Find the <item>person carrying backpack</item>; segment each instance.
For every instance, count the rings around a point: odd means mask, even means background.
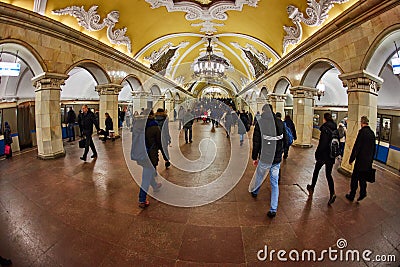
[[[169,119],[167,114],[164,110],[163,108],[158,108],[156,113],[155,114],[155,119],[159,127],[161,132],[162,146],[161,152],[165,162],[165,167],[168,168],[170,167],[170,163],[169,161],[170,157],[168,149],[168,145],[171,143],[171,139],[169,131]]]
[[[288,158],[288,152],[291,145],[296,139],[297,141],[297,136],[296,129],[294,123],[291,118],[290,115],[286,115],[284,121],[284,123],[286,127],[288,134],[288,137],[290,145],[289,144],[286,148],[285,146],[283,158],[286,159]],[[291,135],[290,137],[289,134]],[[290,133],[288,132],[290,131]]]
[[[152,186],[154,192],[158,191],[161,186],[161,183],[157,183],[155,179],[157,174],[156,169],[159,159],[158,150],[162,149],[161,136],[161,132],[157,123],[154,117],[154,112],[148,109],[144,111],[143,115],[134,120],[132,132],[132,138],[131,159],[136,161],[139,165],[143,167],[142,176],[142,181],[139,194],[139,207],[144,209],[150,205],[150,202],[146,199],[148,190],[150,185]]]
[[[323,119],[323,123],[320,128],[320,132],[321,130],[318,146],[315,153],[316,162],[313,174],[312,183],[307,185],[307,189],[310,196],[313,194],[316,183],[318,179],[319,172],[323,165],[325,165],[326,178],[328,183],[330,194],[328,205],[334,204],[336,198],[332,173],[333,166],[335,162],[335,157],[332,157],[331,152],[331,146],[334,132],[336,132],[337,127],[335,122],[334,122],[330,113],[325,113]]]
[[[292,131],[288,126],[287,122],[285,121],[283,122],[287,137],[287,142],[284,143],[284,154],[283,158],[286,159],[288,156],[288,152],[289,148],[292,144],[294,139],[292,132]],[[282,118],[282,116],[280,112],[278,112],[277,111],[276,116],[280,121]]]
[[[343,157],[345,144],[346,138],[346,133],[347,131],[343,123],[339,123],[338,133],[339,135],[339,140],[340,156]]]

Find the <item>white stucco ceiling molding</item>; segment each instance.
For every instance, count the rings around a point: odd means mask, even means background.
[[[53,10],[51,14],[60,15],[69,15],[74,17],[78,20],[78,24],[84,28],[89,31],[99,31],[106,27],[107,27],[107,36],[111,44],[125,45],[130,53],[132,52],[131,47],[131,41],[129,37],[125,36],[127,29],[126,27],[119,29],[113,30],[116,24],[119,20],[119,11],[112,11],[104,18],[102,23],[99,23],[101,19],[96,10],[99,7],[95,5],[90,7],[88,11],[85,11],[84,7],[72,6],[57,10]]]
[[[313,27],[321,25],[328,17],[328,13],[335,4],[340,4],[350,1],[348,0],[320,0],[318,3],[317,0],[307,0],[308,8],[307,6],[306,11],[307,17],[305,18],[303,13],[299,11],[296,6],[290,5],[287,8],[287,10],[289,17],[295,25],[295,27],[291,26],[283,26],[283,27],[287,34],[283,37],[283,53],[284,55],[289,44],[296,45],[301,41],[303,32],[301,22],[302,22],[308,26],[312,26]]]
[[[34,6],[33,11],[39,14],[44,15],[45,13],[47,2],[47,0],[34,0]]]
[[[245,60],[249,67],[254,78],[256,74],[256,72],[253,65],[249,59],[244,52],[244,50],[251,52],[260,62],[262,64],[268,69],[268,64],[271,63],[272,59],[267,57],[265,53],[263,52],[259,52],[253,45],[246,43],[245,47],[239,46],[241,45],[236,42],[231,42],[231,45],[240,50],[241,50],[241,57]]]
[[[179,56],[179,49],[184,48],[188,45],[189,45],[189,42],[186,41],[182,42],[176,46],[175,46],[170,42],[169,42],[162,47],[157,51],[153,51],[150,56],[146,57],[143,59],[149,61],[150,64],[153,64],[160,60],[160,58],[170,50],[172,49],[176,49],[174,56],[171,58],[166,68],[165,72],[165,76],[170,76],[171,67]]]
[[[225,12],[232,10],[241,11],[244,5],[248,5],[252,7],[256,7],[259,0],[237,0],[233,2],[231,1],[218,1],[214,4],[207,8],[205,8],[198,4],[192,2],[186,1],[175,3],[171,0],[146,0],[146,2],[150,4],[153,9],[165,6],[168,12],[175,12],[177,11],[186,12],[185,18],[189,21],[200,20],[204,21],[201,23],[191,24],[191,26],[200,26],[202,27],[200,31],[208,34],[212,34],[217,31],[215,26],[223,26],[224,24],[213,23],[212,20],[227,20],[228,16]]]

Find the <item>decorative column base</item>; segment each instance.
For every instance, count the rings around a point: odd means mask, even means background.
[[[37,155],[37,158],[43,160],[50,160],[59,158],[64,157],[65,157],[66,154],[64,148],[62,152],[60,152],[53,154],[42,155],[40,154]]]

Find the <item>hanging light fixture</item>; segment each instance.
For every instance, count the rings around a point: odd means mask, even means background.
[[[321,81],[317,86],[316,88],[318,89],[317,94],[318,100],[320,101],[321,96],[324,96],[325,90],[325,86]]]
[[[224,78],[226,68],[230,66],[227,61],[221,57],[213,54],[213,50],[211,44],[211,38],[208,38],[208,44],[206,52],[207,54],[197,60],[194,64],[193,68],[194,72],[193,77],[196,78],[203,78],[207,80],[211,80]]]

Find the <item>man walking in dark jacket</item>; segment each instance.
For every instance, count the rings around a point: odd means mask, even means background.
[[[68,135],[69,139],[68,142],[75,141],[75,136],[74,127],[76,119],[76,115],[71,106],[67,114],[67,125]]]
[[[92,136],[93,132],[93,125],[96,127],[97,131],[101,131],[100,130],[97,119],[94,114],[89,110],[87,105],[83,105],[82,108],[83,113],[82,118],[82,122],[81,120],[83,133],[85,135],[86,139],[85,148],[84,153],[82,157],[80,157],[81,160],[86,161],[87,155],[90,147],[93,153],[91,157],[92,158],[96,158],[97,156],[97,152],[93,142]]]
[[[184,130],[185,136],[185,140],[186,144],[188,143],[192,143],[192,128],[194,120],[194,116],[189,108],[185,113],[183,117],[182,122]]]
[[[157,183],[155,179],[156,175],[157,175],[156,170],[159,160],[159,156],[158,151],[162,150],[161,133],[157,122],[154,117],[154,111],[147,109],[143,111],[143,115],[137,118],[133,125],[133,131],[142,128],[145,124],[145,147],[147,152],[148,158],[142,162],[138,162],[139,165],[143,167],[142,176],[142,182],[140,187],[139,198],[139,207],[144,209],[150,205],[150,203],[147,199],[147,194],[150,184],[153,188],[153,191],[156,192],[160,189],[162,183]],[[133,144],[136,146],[142,144]]]
[[[323,119],[324,123],[320,126],[320,137],[318,146],[315,153],[316,164],[314,169],[312,181],[311,185],[307,185],[307,189],[310,195],[312,195],[317,181],[320,169],[325,165],[326,178],[328,183],[330,193],[330,197],[328,202],[328,206],[334,203],[336,198],[332,173],[333,166],[335,162],[335,158],[331,158],[331,144],[333,132],[337,129],[336,123],[334,122],[330,113],[325,113]]]
[[[276,216],[278,204],[279,192],[278,182],[279,178],[280,164],[282,157],[284,145],[287,141],[287,137],[283,122],[277,119],[275,115],[272,111],[271,105],[267,104],[263,106],[261,118],[256,123],[253,135],[253,148],[252,153],[253,165],[257,167],[255,177],[252,181],[249,189],[253,197],[256,198],[267,171],[270,171],[271,196],[271,207],[267,214],[268,217],[272,218]]]
[[[284,121],[285,125],[289,128],[292,134],[293,138],[293,140],[297,140],[297,135],[295,127],[294,122],[291,120],[290,115],[286,115]],[[286,145],[284,149],[284,154],[283,158],[286,159],[288,158],[288,153],[290,146],[291,145]]]
[[[375,135],[369,126],[369,119],[365,116],[361,116],[361,128],[358,133],[355,143],[353,147],[349,162],[351,164],[355,161],[354,169],[352,174],[350,188],[351,190],[349,194],[346,194],[346,198],[351,201],[353,201],[358,187],[358,182],[360,185],[360,193],[359,197],[356,201],[360,201],[366,197],[367,195],[366,191],[367,185],[365,177],[368,173],[372,171],[372,167],[375,150]]]

